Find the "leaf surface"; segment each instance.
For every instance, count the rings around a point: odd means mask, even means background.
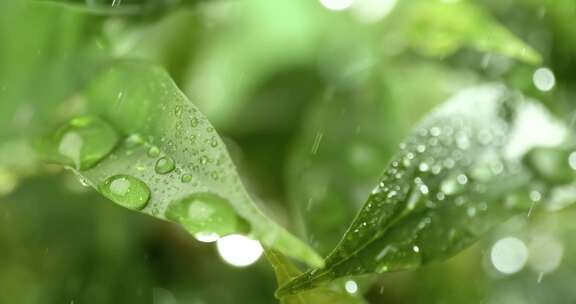
[[[322,261],[313,250],[264,215],[257,207],[244,188],[223,142],[209,122],[181,92],[163,69],[140,61],[116,62],[106,67],[92,82],[84,95],[88,116],[75,118],[44,138],[39,147],[46,159],[72,167],[85,181],[107,197],[119,204],[159,218],[178,222],[199,239],[211,238],[234,233],[243,233],[259,240],[266,246],[313,265],[321,265]]]
[[[532,101],[525,101],[502,86],[488,85],[462,91],[430,114],[400,146],[400,152],[393,158],[379,182],[337,246],[327,258],[325,267],[308,272],[292,281],[280,289],[279,294],[293,293],[314,287],[321,283],[345,276],[410,269],[432,262],[448,258],[469,246],[490,229],[519,211],[528,209],[524,201],[519,200],[515,193],[528,193],[533,178],[531,172],[522,161],[528,151],[540,146],[553,147],[563,144],[567,135],[565,129],[554,121],[542,106]]]

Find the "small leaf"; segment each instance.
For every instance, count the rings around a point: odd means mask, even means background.
[[[431,113],[401,146],[401,150],[393,159],[362,209],[336,248],[327,258],[325,267],[313,270],[297,278],[280,289],[279,294],[294,293],[340,277],[367,273],[395,271],[415,268],[428,263],[448,258],[469,246],[491,228],[526,207],[514,193],[527,193],[533,179],[531,171],[522,165],[522,159],[528,151],[540,146],[551,147],[560,145],[566,138],[566,130],[557,125],[543,107],[531,101],[527,101],[499,86],[491,85],[463,91]]]
[[[75,171],[89,184],[118,204],[161,218],[178,222],[193,234],[217,234],[221,236],[234,233],[244,233],[261,241],[264,245],[313,265],[322,265],[322,259],[311,249],[265,216],[256,206],[244,188],[223,142],[211,125],[192,103],[187,100],[163,69],[138,61],[117,63],[105,68],[91,84],[85,95],[87,111],[99,118],[90,118],[100,126],[100,132],[81,132],[77,130],[75,139],[66,139],[67,132],[57,131],[55,136],[46,136],[41,147],[46,159],[57,160],[68,157],[73,152],[82,159],[86,150],[83,144],[91,144],[96,138],[90,134],[100,135],[103,130],[115,130],[122,139],[110,154],[99,152],[109,149],[111,141],[105,141],[97,150],[98,162],[92,161],[89,166],[75,165]],[[57,148],[65,141],[70,141],[72,148],[63,150]],[[71,161],[59,161],[59,163],[70,166]],[[97,146],[90,146],[90,152]]]
[[[304,292],[294,295],[289,295],[281,298],[281,304],[355,304],[364,303],[362,299],[339,291],[330,289],[326,287],[323,287]],[[268,260],[272,265],[279,285],[285,284],[285,283],[301,274],[300,270],[293,265],[285,256],[278,252],[273,250],[265,250],[265,253]]]

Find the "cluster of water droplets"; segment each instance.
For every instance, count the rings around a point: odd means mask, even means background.
[[[410,268],[432,260],[448,256],[463,248],[488,229],[492,220],[487,220],[490,216],[495,221],[505,212],[501,210],[508,191],[514,193],[516,185],[506,183],[522,173],[523,166],[519,159],[505,158],[505,150],[514,127],[514,120],[509,117],[510,108],[517,105],[501,88],[488,86],[463,92],[439,108],[399,147],[400,151],[390,164],[355,221],[337,248],[327,259],[327,265],[341,265],[334,270],[342,274],[370,272],[374,269],[381,271],[403,268]],[[363,255],[366,261],[372,257],[373,262],[348,266],[341,261],[357,257],[360,261]],[[530,199],[541,200],[535,189]],[[435,244],[428,244],[427,239],[435,240]],[[510,208],[518,207],[511,203]]]
[[[232,189],[221,193],[218,185],[228,182],[234,168],[217,134],[207,121],[198,117],[196,109],[178,105],[173,108],[172,134],[157,137],[132,134],[121,140],[119,133],[108,122],[96,117],[81,117],[73,119],[58,130],[55,139],[48,146],[53,147],[50,154],[55,161],[72,166],[87,184],[94,184],[103,195],[119,205],[177,222],[202,241],[215,241],[218,237],[237,231],[238,218],[234,209],[225,197],[231,192],[241,187],[238,181],[232,179]],[[163,111],[170,110],[164,105]]]

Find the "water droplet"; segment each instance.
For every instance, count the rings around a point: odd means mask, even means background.
[[[568,159],[570,167],[574,170],[576,170],[576,152],[571,152],[569,156],[569,161]]]
[[[125,141],[126,143],[126,147],[129,148],[133,148],[144,143],[144,141],[141,135],[137,134],[133,134],[129,136],[128,136]]]
[[[158,147],[154,146],[153,146],[151,147],[150,147],[147,153],[148,156],[152,158],[155,158],[159,156],[160,154],[160,149]]]
[[[159,174],[166,174],[172,172],[175,168],[175,163],[173,159],[167,156],[165,156],[158,159],[155,165],[155,172]]]
[[[238,234],[233,234],[220,238],[217,242],[217,246],[218,252],[222,259],[233,266],[242,267],[248,266],[254,263],[259,259],[263,252],[263,248],[259,242]]]
[[[555,85],[555,78],[554,74],[549,68],[541,67],[536,70],[533,75],[533,82],[537,89],[541,91],[546,92],[550,91]]]
[[[188,174],[184,174],[183,176],[182,174],[181,181],[183,183],[187,183],[191,182],[193,178],[192,175]]]
[[[216,138],[214,137],[212,138],[210,143],[211,147],[216,148],[218,146],[218,142]]]
[[[195,117],[193,117],[190,122],[190,125],[194,128],[196,128],[199,124],[199,119]]]
[[[534,190],[530,192],[529,196],[531,201],[536,202],[540,201],[542,197],[542,194],[538,191]]]
[[[188,231],[193,234],[202,233],[215,233],[219,235],[225,235],[236,231],[238,220],[235,211],[229,203],[224,199],[214,194],[208,193],[200,193],[191,195],[182,199],[171,203],[167,210],[166,215],[168,219],[179,223]]]
[[[352,280],[349,280],[345,282],[345,289],[349,294],[353,294],[357,293],[358,289],[358,286],[356,282]]]
[[[492,248],[490,255],[492,263],[499,272],[506,274],[513,274],[523,269],[528,259],[528,250],[523,241],[514,237],[507,237],[496,242]]]
[[[429,170],[429,166],[428,164],[423,162],[424,163],[420,163],[419,168],[420,171],[423,172],[427,172]]]
[[[117,132],[106,122],[96,117],[88,116],[81,116],[71,120],[56,131],[55,142],[48,141],[44,142],[48,145],[50,151],[56,151],[56,153],[51,153],[50,160],[67,165],[71,165],[80,170],[85,170],[93,167],[113,150],[119,140]]]
[[[458,193],[463,190],[463,188],[461,184],[457,181],[457,178],[451,178],[449,177],[442,181],[441,186],[440,186],[443,193],[447,195],[453,195]]]
[[[441,201],[445,199],[445,193],[441,191],[437,193],[436,196],[439,201]]]
[[[461,174],[457,176],[457,181],[460,185],[464,185],[468,183],[468,178],[465,174]]]
[[[432,127],[430,130],[430,134],[435,137],[439,136],[441,133],[441,129],[438,127]]]
[[[320,0],[320,3],[325,7],[330,10],[339,11],[347,9],[353,5],[354,1],[355,0]]]
[[[217,233],[209,232],[201,232],[194,234],[194,238],[199,241],[205,243],[212,243],[217,241],[220,237]]]
[[[150,190],[146,184],[140,180],[134,177],[126,175],[116,175],[106,179],[99,187],[100,190],[103,195],[116,203],[130,209],[140,210],[146,206],[150,198]]]
[[[427,186],[423,184],[419,186],[419,189],[421,193],[426,195],[427,194],[429,193],[429,190]]]

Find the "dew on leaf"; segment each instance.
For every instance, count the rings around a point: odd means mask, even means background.
[[[190,122],[191,127],[195,128],[198,127],[199,123],[199,119],[195,117],[193,117]]]
[[[127,208],[138,210],[143,209],[147,204],[151,195],[149,187],[139,179],[128,175],[116,175],[106,179],[98,188],[103,195],[118,204]]]
[[[141,135],[137,134],[133,134],[129,136],[125,139],[126,147],[130,149],[131,148],[135,147],[144,143],[144,140]]]
[[[147,153],[148,156],[152,158],[155,158],[159,156],[160,154],[160,149],[158,147],[154,146],[153,146],[151,147],[150,147]]]
[[[175,163],[173,159],[169,157],[165,156],[160,158],[156,161],[154,169],[157,174],[166,174],[172,172],[175,168]]]
[[[56,131],[54,143],[50,138],[42,140],[45,147],[47,147],[48,152],[46,157],[59,163],[73,166],[79,170],[85,170],[93,167],[113,150],[119,140],[118,135],[114,128],[104,121],[96,117],[88,116],[81,116],[71,120]]]
[[[191,182],[193,178],[192,175],[188,174],[183,174],[181,177],[181,182],[183,183],[187,183]]]
[[[237,227],[238,221],[235,211],[229,203],[224,199],[214,194],[208,193],[201,193],[199,194],[194,194],[174,202],[170,204],[166,212],[166,217],[171,220],[180,224],[188,231],[193,234],[202,233],[215,233],[219,235],[225,235],[230,233],[236,231]]]

